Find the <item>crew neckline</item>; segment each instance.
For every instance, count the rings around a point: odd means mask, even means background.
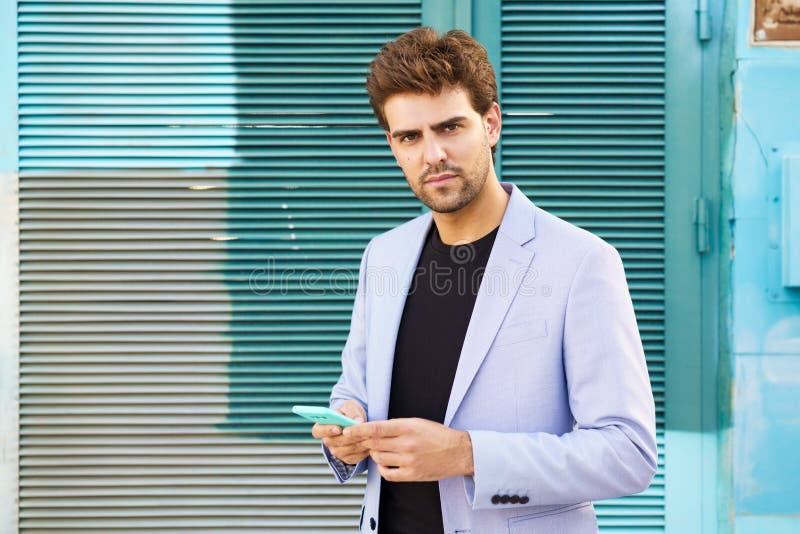
[[[458,249],[462,247],[471,247],[480,249],[485,244],[494,240],[499,229],[499,225],[485,235],[472,242],[453,245],[446,244],[442,241],[435,222],[432,222],[431,237],[430,243],[433,249],[441,253],[450,254],[454,249]]]

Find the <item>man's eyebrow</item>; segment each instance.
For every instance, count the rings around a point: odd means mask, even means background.
[[[437,130],[442,128],[450,124],[466,121],[468,117],[462,116],[455,116],[457,117],[452,117],[445,120],[432,126],[432,129]]]
[[[465,121],[468,118],[464,116],[456,116],[447,119],[431,126],[432,130],[438,130],[444,127],[449,124]],[[413,134],[418,134],[420,130],[398,130],[391,133],[392,138],[397,138]]]
[[[420,130],[398,130],[396,131],[391,133],[392,138],[398,138],[413,134],[418,134]]]

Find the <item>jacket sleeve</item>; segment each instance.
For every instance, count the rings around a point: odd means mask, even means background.
[[[621,260],[616,250],[605,242],[585,255],[571,283],[566,306],[562,345],[569,404],[574,420],[574,429],[560,436],[541,432],[527,433],[504,433],[488,431],[470,431],[473,449],[474,477],[465,477],[465,490],[474,510],[519,506],[491,502],[493,495],[519,495],[528,506],[566,504],[617,497],[645,491],[657,470],[657,449],[655,437],[655,407],[643,350]]]
[[[367,330],[365,309],[366,305],[366,292],[368,256],[372,241],[365,249],[360,265],[358,281],[351,319],[350,329],[346,343],[342,353],[342,372],[337,382],[333,387],[330,398],[330,405],[331,409],[338,409],[346,400],[356,400],[367,410],[366,377],[366,334]],[[367,459],[363,460],[354,466],[350,466],[332,455],[326,446],[322,444],[323,453],[339,482],[343,483],[366,469]]]

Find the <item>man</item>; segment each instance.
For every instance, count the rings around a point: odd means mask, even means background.
[[[385,45],[372,63],[367,85],[373,110],[410,188],[431,211],[371,240],[363,255],[349,336],[342,355],[342,374],[331,395],[331,407],[361,423],[347,428],[315,424],[311,434],[323,440],[325,455],[341,483],[368,469],[368,479],[361,524],[362,532],[399,533],[588,533],[598,531],[592,501],[636,493],[647,488],[657,468],[654,404],[643,352],[621,260],[615,249],[600,239],[537,208],[512,184],[499,182],[491,161],[502,128],[495,78],[484,49],[463,31],[451,31],[440,37],[431,28],[418,28]]]

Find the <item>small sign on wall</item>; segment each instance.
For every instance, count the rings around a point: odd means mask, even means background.
[[[756,45],[789,46],[800,46],[800,0],[754,0],[754,9],[752,43]]]

